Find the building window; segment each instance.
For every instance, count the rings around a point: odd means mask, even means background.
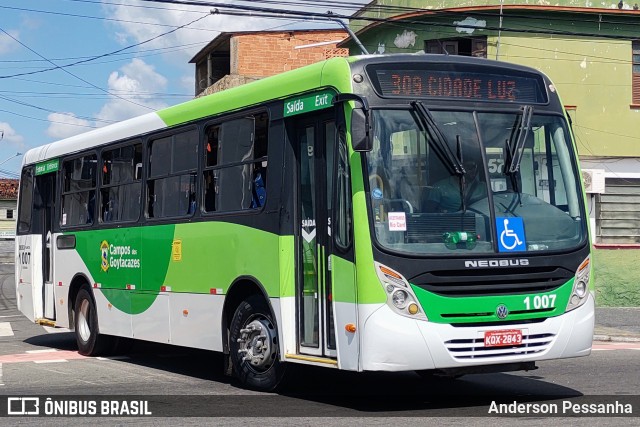
[[[14,213],[12,209],[8,209],[6,213],[6,218],[9,219],[13,219],[14,215],[12,214]]]
[[[640,178],[605,178],[605,184],[606,192],[596,195],[596,243],[605,244],[631,244],[636,245],[640,244],[640,218],[636,215],[637,207],[640,203]]]
[[[433,54],[443,54],[467,56],[471,56],[485,58],[487,57],[487,44],[486,37],[476,37],[472,38],[459,38],[453,39],[431,40],[425,41],[425,52]]]
[[[640,106],[640,40],[636,40],[632,42],[632,103]]]
[[[268,122],[268,117],[266,113],[262,113],[225,122],[208,127],[205,133],[205,167],[203,175],[204,195],[204,211],[209,212],[236,211],[261,208],[266,203]]]

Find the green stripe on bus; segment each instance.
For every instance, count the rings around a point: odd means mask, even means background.
[[[438,295],[413,285],[411,286],[429,321],[434,323],[453,324],[501,321],[518,321],[537,318],[545,318],[557,316],[564,314],[573,288],[574,278],[558,288],[548,292],[531,294],[489,295],[484,295],[476,297],[450,297]],[[510,312],[505,319],[499,319],[496,314],[496,310],[499,305],[505,305]],[[535,298],[540,299],[544,296],[545,306],[535,307],[531,303],[528,308],[524,300],[528,297],[531,302]]]
[[[76,249],[95,282],[100,283],[102,291],[111,304],[123,312],[134,314],[142,313],[150,307],[163,286],[169,287],[172,292],[200,294],[209,294],[212,289],[221,289],[223,294],[227,292],[231,284],[241,277],[258,281],[270,297],[279,297],[282,289],[286,296],[293,296],[295,291],[293,271],[294,255],[293,236],[281,237],[274,234],[240,225],[221,222],[198,222],[185,224],[135,227],[76,232]],[[176,242],[180,242],[180,257],[175,253]],[[134,285],[135,291],[127,290],[127,285]],[[123,295],[131,295],[130,301]],[[280,272],[280,264],[285,271]]]
[[[278,75],[266,78],[250,84],[243,85],[220,92],[198,98],[187,103],[170,107],[156,112],[169,127],[221,113],[245,108],[275,99],[291,98],[291,94],[308,92],[309,88],[314,87],[320,88],[331,86],[342,92],[352,92],[350,66],[345,58],[333,58],[333,59],[293,70],[283,75]]]

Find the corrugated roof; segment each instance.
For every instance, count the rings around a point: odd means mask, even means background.
[[[17,199],[18,192],[19,180],[15,179],[0,179],[0,199],[8,199],[13,200]]]

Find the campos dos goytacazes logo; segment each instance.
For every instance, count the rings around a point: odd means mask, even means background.
[[[101,256],[101,269],[105,272],[107,272],[109,268],[109,262],[108,258],[109,254],[109,245],[108,241],[104,240],[105,241],[102,241],[100,246]]]

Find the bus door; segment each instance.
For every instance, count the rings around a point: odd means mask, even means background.
[[[53,281],[54,275],[54,245],[55,245],[53,233],[56,189],[56,173],[49,173],[35,177],[35,183],[36,199],[37,205],[34,205],[34,219],[41,223],[36,227],[39,229],[42,243],[42,282],[43,284],[41,293],[43,312],[41,317],[48,319],[55,320],[55,304],[54,285]]]
[[[354,304],[350,305],[352,313],[337,309],[333,298],[335,283],[331,263],[335,259],[332,235],[333,185],[335,180],[334,161],[337,152],[336,129],[334,110],[330,109],[320,115],[301,115],[296,117],[295,134],[295,142],[298,171],[296,180],[297,186],[297,217],[300,221],[297,239],[297,279],[296,290],[298,313],[298,351],[303,354],[333,358],[337,358],[340,343],[336,344],[336,326],[356,319]],[[346,293],[351,293],[355,288],[353,273],[350,279],[340,281],[340,286],[351,288]],[[346,353],[357,355],[352,348],[345,348]],[[348,274],[341,270],[341,277],[345,278]],[[335,289],[343,294],[345,290]]]
[[[34,174],[34,167],[26,167],[22,174],[20,188],[20,202],[18,223],[16,272],[18,309],[32,321],[45,318],[55,320],[53,285],[53,255],[52,240],[56,179],[56,173]]]

